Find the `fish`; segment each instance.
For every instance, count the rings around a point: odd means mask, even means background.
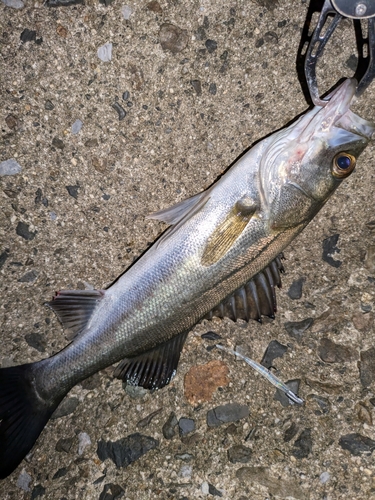
[[[5,478],[18,466],[32,447],[58,405],[74,386],[96,372],[118,362],[113,375],[131,384],[155,390],[166,386],[175,374],[185,340],[192,327],[204,318],[228,317],[234,320],[260,320],[262,316],[274,317],[276,310],[276,287],[281,285],[280,273],[284,270],[280,253],[306,226],[324,205],[342,181],[350,176],[356,166],[357,160],[372,138],[375,124],[360,117],[350,110],[357,84],[354,79],[346,79],[329,97],[325,106],[315,106],[286,127],[261,140],[245,153],[208,189],[167,209],[153,213],[150,217],[170,226],[142,256],[106,290],[60,290],[47,305],[54,310],[66,331],[70,332],[70,343],[57,354],[37,362],[0,369],[0,478]]]

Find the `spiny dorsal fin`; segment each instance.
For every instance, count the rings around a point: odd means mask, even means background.
[[[164,343],[159,345],[153,349],[135,357],[125,359],[119,363],[114,372],[114,377],[122,379],[131,385],[143,386],[143,388],[153,390],[162,388],[170,382],[176,372],[182,349],[187,336],[186,331]]]
[[[267,316],[273,318],[277,308],[276,301],[275,286],[281,287],[281,282],[280,273],[285,271],[281,261],[282,255],[282,253],[262,271],[256,275],[247,283],[238,289],[207,314],[204,319],[211,319],[215,317],[223,318],[226,317],[236,322],[238,318],[247,321],[251,319],[261,321],[261,316]]]
[[[55,297],[51,301],[46,303],[56,314],[63,325],[64,329],[68,329],[67,338],[72,339],[84,330],[95,308],[105,294],[105,290],[97,290],[62,290],[56,293]]]

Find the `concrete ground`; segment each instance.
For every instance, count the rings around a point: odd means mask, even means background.
[[[1,283],[1,366],[37,361],[60,350],[68,343],[59,322],[43,304],[57,289],[107,286],[164,230],[164,225],[144,218],[146,214],[171,205],[208,187],[221,172],[255,141],[281,127],[307,108],[296,73],[295,59],[308,6],[306,2],[189,0],[131,1],[128,6],[115,0],[107,6],[90,0],[84,5],[52,8],[27,0],[20,11],[0,4],[1,46],[0,161],[14,158],[23,169],[19,174],[1,177],[0,243]],[[62,416],[49,422],[26,461],[0,485],[1,499],[143,499],[195,499],[215,496],[232,500],[280,498],[317,499],[375,499],[374,367],[373,312],[375,304],[374,200],[373,143],[361,156],[356,170],[298,239],[285,252],[283,287],[278,293],[278,312],[275,321],[260,324],[216,320],[198,325],[188,337],[175,380],[167,387],[155,393],[129,395],[108,369],[72,390]],[[243,363],[222,352],[205,348],[214,343],[199,336],[210,330],[222,336],[223,345],[243,347],[255,360],[261,360],[271,340],[277,340],[289,349],[272,363],[283,380],[300,379],[299,394],[307,401],[303,407],[284,406],[274,398],[275,389]],[[318,70],[323,91],[343,76],[350,76],[356,52],[351,23],[345,21],[336,33]],[[191,367],[219,359],[229,368],[228,384],[215,391],[211,401],[192,406],[184,395],[184,377]],[[138,432],[158,441],[156,447],[127,467],[117,468],[111,460],[98,459],[97,441],[116,441]],[[248,406],[249,416],[217,427],[207,427],[207,411],[230,402]],[[195,421],[195,432],[165,439],[162,428],[172,413]],[[375,85],[371,86],[354,109],[367,120],[375,117]],[[96,51],[106,43],[112,43],[112,59],[103,63]],[[285,323],[313,319],[301,335],[299,325],[285,329]],[[303,294],[287,293],[298,279]],[[159,414],[139,427],[138,422],[160,408]],[[84,126],[74,135],[70,127],[79,119]]]

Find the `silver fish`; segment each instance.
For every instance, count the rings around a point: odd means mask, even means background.
[[[356,87],[356,80],[346,80],[331,96],[325,107],[315,107],[292,124],[259,142],[236,162],[232,168],[207,190],[166,210],[154,213],[151,217],[172,225],[153,246],[122,276],[109,289],[88,291],[63,290],[48,304],[57,314],[65,327],[75,335],[71,343],[56,355],[38,362],[0,369],[0,477],[4,478],[12,472],[30,450],[55,409],[72,387],[94,373],[121,360],[114,375],[131,383],[153,389],[165,386],[175,373],[183,344],[190,329],[204,317],[227,315],[233,319],[259,319],[262,314],[272,316],[276,309],[275,286],[279,284],[282,265],[278,255],[307,225],[341,183],[355,168],[357,158],[370,141],[375,125],[357,116],[349,109]]]

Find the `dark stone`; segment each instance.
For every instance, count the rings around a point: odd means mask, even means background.
[[[284,323],[284,326],[290,336],[291,336],[299,341],[301,340],[304,332],[311,327],[315,319],[311,318],[307,318],[303,320],[296,322],[288,322]]]
[[[183,436],[192,432],[195,431],[195,422],[193,419],[185,418],[180,418],[179,423],[179,432],[180,436]]]
[[[283,442],[288,442],[292,440],[296,435],[298,432],[299,428],[295,422],[292,422],[291,426],[287,429],[285,430],[283,440],[285,441]]]
[[[217,42],[213,40],[209,39],[207,41],[206,39],[205,45],[209,53],[213,53],[216,49],[217,51]]]
[[[181,51],[186,48],[189,39],[187,30],[183,30],[175,25],[168,23],[163,23],[160,29],[159,36],[160,43],[163,50],[168,50],[175,54]]]
[[[176,416],[174,412],[171,412],[168,418],[168,419],[165,423],[162,428],[163,435],[165,439],[171,439],[175,436],[176,432],[175,428],[178,424],[178,422]]]
[[[201,337],[202,339],[215,341],[220,339],[223,337],[221,336],[215,332],[211,331],[210,331],[201,335]]]
[[[228,458],[231,463],[247,463],[250,461],[252,454],[252,450],[249,448],[243,445],[239,444],[232,447],[227,451]]]
[[[285,407],[295,404],[282,390],[278,389],[277,389],[275,394],[274,399],[278,401]],[[287,381],[285,385],[287,385],[292,392],[297,395],[298,393],[299,388],[300,384],[300,379],[296,379],[288,381]]]
[[[7,125],[10,129],[13,129],[17,127],[18,122],[17,118],[13,115],[9,114],[5,119],[5,121]]]
[[[352,433],[340,437],[339,444],[343,449],[348,450],[351,454],[355,456],[359,456],[363,453],[370,454],[374,451],[375,447],[375,441],[369,438],[358,433]]]
[[[58,469],[54,475],[53,474],[52,480],[54,480],[63,477],[67,474],[68,470],[69,469],[65,467],[61,467],[63,468]]]
[[[209,494],[213,495],[214,496],[222,497],[223,496],[221,492],[214,486],[212,484],[208,483],[209,489]]]
[[[70,398],[65,398],[52,415],[50,419],[55,419],[63,417],[68,415],[74,412],[77,407],[79,403],[79,402],[78,398],[74,397],[68,397]]]
[[[98,144],[98,140],[96,138],[92,138],[90,139],[89,139],[84,143],[85,147],[96,147],[100,144]]]
[[[138,459],[149,451],[156,448],[160,443],[152,437],[142,435],[139,433],[135,433],[124,438],[114,442],[100,440],[98,443],[97,453],[100,460],[103,461],[109,458],[115,463],[116,467],[126,467]]]
[[[125,91],[122,96],[122,98],[124,101],[128,101],[130,97],[130,93],[129,91]]]
[[[44,4],[45,6],[50,7],[65,7],[73,5],[84,4],[84,0],[46,0],[46,2]]]
[[[277,7],[279,6],[279,0],[254,0],[258,5],[272,11],[273,10]]]
[[[342,363],[354,361],[357,359],[357,352],[354,348],[337,344],[327,338],[322,338],[319,345],[318,352],[319,356],[324,362],[329,363]]]
[[[155,411],[151,413],[147,416],[141,420],[137,423],[137,427],[142,428],[147,427],[151,422],[153,418],[159,414],[162,410],[162,408],[160,408]]]
[[[73,443],[75,439],[74,437],[69,437],[71,438],[60,438],[57,442],[55,448],[56,451],[58,452],[62,452],[69,453],[70,449],[71,450]]]
[[[193,80],[190,82],[194,89],[197,95],[200,96],[202,93],[202,89],[200,80]]]
[[[215,83],[211,83],[209,86],[209,93],[213,95],[216,95],[217,91],[217,87]]]
[[[262,359],[261,364],[268,369],[272,367],[274,359],[281,357],[286,353],[288,348],[284,345],[280,343],[276,340],[272,340],[269,344],[264,354]]]
[[[65,146],[64,142],[60,139],[58,137],[54,137],[52,141],[52,146],[53,146],[58,149],[63,150]]]
[[[375,378],[375,347],[373,347],[368,350],[360,352],[360,362],[358,363],[359,367],[361,384],[366,388],[370,386],[374,382]]]
[[[2,268],[6,261],[9,256],[9,249],[5,249],[0,255],[0,269]]]
[[[260,38],[256,40],[255,45],[256,48],[259,48],[264,45],[264,38]]]
[[[300,278],[297,280],[293,281],[287,293],[289,297],[293,300],[300,299],[302,295],[302,291],[303,285],[305,281],[305,278]]]
[[[295,442],[293,446],[296,449],[292,451],[293,456],[299,459],[306,458],[311,453],[313,444],[311,436],[311,429],[308,428],[303,430],[299,438]]]
[[[230,403],[230,404],[219,406],[207,412],[207,425],[210,427],[215,427],[223,424],[224,423],[235,422],[241,420],[249,415],[249,409],[247,405],[242,405],[238,403]]]
[[[117,484],[110,483],[105,485],[99,497],[99,500],[115,500],[119,499],[123,497],[125,493],[125,491],[121,486]]]
[[[146,5],[147,9],[158,14],[162,14],[163,11],[158,1],[156,0],[152,0]]]
[[[22,43],[24,43],[32,41],[36,41],[36,31],[32,30],[30,30],[26,28],[27,29],[24,29],[20,36],[20,39]]]
[[[352,54],[346,61],[345,63],[348,68],[354,72],[357,70],[358,62],[358,56],[354,54]]]
[[[47,198],[43,197],[43,193],[41,189],[42,188],[38,188],[35,194],[36,194],[35,200],[34,200],[36,205],[37,204],[41,203],[46,207],[48,207],[48,202]]]
[[[25,273],[20,279],[19,277],[18,282],[30,283],[34,282],[37,278],[38,276],[38,272],[34,270],[32,270]]]
[[[68,190],[69,195],[76,199],[78,198],[78,191],[80,188],[79,184],[75,185],[66,186],[67,192]]]
[[[264,34],[264,38],[266,42],[271,43],[278,44],[278,36],[276,32],[272,31],[269,31]]]
[[[197,40],[201,41],[205,40],[207,36],[206,37],[206,32],[204,27],[202,26],[200,26],[195,33],[195,36]]]
[[[31,495],[30,500],[35,500],[36,498],[44,496],[46,490],[45,489],[40,483],[33,488]]]
[[[53,103],[49,100],[46,100],[46,101],[44,106],[46,110],[53,110],[55,107]]]
[[[122,121],[126,116],[126,112],[121,105],[117,102],[116,101],[113,105],[112,103],[112,108],[118,113],[119,121]]]
[[[309,394],[309,399],[315,400],[318,406],[319,406],[319,410],[315,411],[315,414],[318,415],[328,414],[331,408],[331,405],[328,399],[322,396],[314,395],[316,394],[311,394],[310,396]]]
[[[45,342],[43,337],[41,334],[37,332],[33,332],[33,333],[25,335],[25,339],[27,343],[30,347],[32,347],[42,353],[45,352]]]
[[[29,229],[29,225],[23,222],[19,222],[17,226],[16,231],[17,235],[18,235],[22,237],[26,240],[33,240],[37,233],[36,231],[34,232],[30,232]]]
[[[322,258],[323,260],[332,266],[336,268],[340,267],[342,263],[340,260],[334,260],[332,255],[336,253],[340,253],[341,250],[336,246],[340,235],[339,234],[335,234],[323,240],[322,247],[323,245]]]
[[[101,476],[94,481],[93,483],[94,485],[99,484],[101,484],[104,480],[106,477],[106,475],[102,475],[104,476]]]

